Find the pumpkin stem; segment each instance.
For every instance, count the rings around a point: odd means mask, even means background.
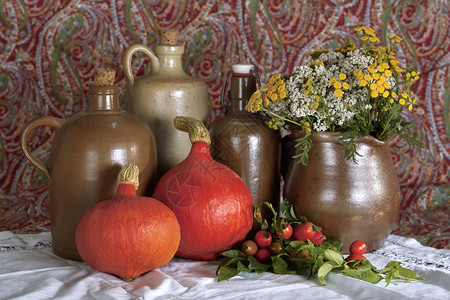
[[[211,141],[210,139],[210,135],[207,129],[204,124],[200,121],[196,119],[191,117],[177,116],[174,120],[174,124],[176,129],[189,133],[189,138],[192,144],[196,142],[202,141],[210,145]]]
[[[133,163],[129,163],[124,167],[123,167],[119,174],[119,179],[118,181],[119,185],[122,184],[132,184],[134,185],[136,190],[138,189],[139,185],[139,169],[137,165]]]

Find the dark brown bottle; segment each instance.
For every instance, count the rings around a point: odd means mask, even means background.
[[[281,153],[280,134],[266,126],[263,116],[251,113],[246,110],[247,103],[251,96],[256,90],[256,77],[252,65],[232,65],[232,71],[227,72],[226,81],[231,72],[231,80],[229,94],[226,100],[231,100],[231,109],[223,100],[225,116],[213,121],[209,128],[211,139],[211,155],[217,161],[228,166],[241,177],[249,189],[253,198],[255,206],[261,202],[268,202],[272,204],[276,212],[279,210],[280,198],[280,157]],[[263,205],[263,218],[270,220],[274,215]],[[225,80],[224,89],[226,85]]]

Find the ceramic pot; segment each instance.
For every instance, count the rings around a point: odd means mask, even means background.
[[[45,173],[48,178],[50,193],[50,215],[53,251],[63,258],[81,260],[75,244],[75,233],[77,224],[86,211],[97,202],[115,197],[117,187],[117,178],[120,171],[127,163],[135,163],[139,168],[140,187],[136,192],[140,195],[151,195],[156,179],[157,157],[155,139],[148,125],[132,113],[127,112],[119,107],[118,86],[90,86],[88,94],[88,106],[86,110],[76,114],[67,120],[50,117],[39,118],[29,123],[23,131],[21,141],[23,150],[30,162]],[[27,145],[27,140],[33,129],[40,126],[49,126],[54,128],[55,132],[50,157],[50,163],[48,167],[34,157]]]
[[[400,197],[400,189],[397,174],[392,161],[388,144],[369,136],[355,138],[356,151],[363,156],[357,156],[358,163],[345,159],[346,148],[339,143],[336,133],[330,132],[312,133],[313,147],[310,152],[307,167],[297,162],[291,158],[284,187],[284,197],[294,206],[297,216],[305,216],[310,221],[322,227],[324,235],[330,240],[335,240],[343,242],[343,252],[348,253],[350,244],[356,240],[362,240],[366,242],[368,251],[372,251],[381,247],[395,225],[399,213]],[[298,132],[294,132],[291,138],[296,139],[302,135]]]
[[[261,115],[253,114],[246,110],[247,103],[251,96],[256,90],[256,81],[255,74],[251,72],[253,65],[233,65],[232,69],[229,96],[231,107],[224,117],[214,120],[209,127],[211,139],[211,156],[217,161],[229,167],[243,179],[251,193],[255,205],[261,202],[268,202],[272,204],[275,210],[279,211],[280,197],[280,164],[281,148],[279,131],[275,131],[266,126],[265,121]],[[273,216],[270,210],[262,206],[262,216],[270,222]],[[227,101],[222,101],[225,107]],[[258,224],[253,224],[255,229]]]
[[[129,104],[129,110],[145,121],[152,129],[156,139],[158,152],[158,177],[160,177],[173,167],[177,165],[188,156],[191,146],[188,136],[184,133],[174,128],[173,121],[176,116],[190,116],[205,123],[209,115],[209,103],[208,88],[203,81],[185,73],[182,68],[182,56],[184,52],[184,45],[178,44],[178,31],[175,31],[175,37],[173,31],[163,31],[161,38],[161,44],[156,45],[153,50],[143,45],[132,45],[125,53],[123,60],[123,67],[127,80],[127,92]],[[151,73],[138,77],[133,76],[132,63],[132,58],[135,53],[142,53],[150,59],[151,67]]]

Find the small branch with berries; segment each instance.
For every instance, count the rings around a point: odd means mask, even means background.
[[[338,241],[330,241],[323,235],[319,226],[310,222],[304,217],[297,218],[291,204],[284,200],[280,207],[283,217],[278,216],[270,203],[264,202],[256,206],[254,212],[254,218],[261,225],[261,229],[254,235],[253,239],[249,239],[243,242],[240,249],[233,249],[222,252],[220,259],[207,263],[209,264],[218,265],[216,273],[219,281],[227,280],[237,275],[241,272],[255,272],[259,274],[265,272],[272,272],[278,274],[287,274],[308,275],[308,279],[317,277],[323,286],[325,278],[333,271],[351,277],[375,284],[384,279],[387,287],[392,280],[402,280],[406,282],[413,280],[424,280],[413,271],[402,267],[400,262],[395,261],[389,262],[382,270],[377,270],[364,256],[367,247],[363,241],[355,241],[350,248],[350,254],[345,260],[341,251],[342,243]],[[270,223],[261,217],[261,206],[266,206],[273,212],[273,217]]]

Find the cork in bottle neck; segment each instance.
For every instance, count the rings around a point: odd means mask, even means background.
[[[121,110],[119,103],[118,94],[118,87],[114,85],[115,71],[110,69],[104,69],[98,68],[94,70],[94,84],[89,88],[88,95],[89,95],[88,102],[88,111],[102,111]]]

